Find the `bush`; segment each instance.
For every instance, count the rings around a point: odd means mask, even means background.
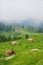
[[[27,34],[26,33],[25,38],[29,38],[29,35]]]
[[[22,37],[19,37],[19,39],[22,39]]]

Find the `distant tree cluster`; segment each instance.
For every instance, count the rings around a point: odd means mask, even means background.
[[[24,26],[14,25],[8,25],[1,23],[0,24],[0,31],[6,31],[6,32],[10,31],[14,31],[18,32],[19,29],[20,30],[24,30],[30,32],[41,32],[39,33],[43,32],[43,25],[42,25],[39,27],[28,26]],[[17,30],[17,29],[18,29],[18,30]]]
[[[0,42],[4,42],[14,40],[22,39],[22,37],[20,35],[18,38],[18,36],[14,34],[12,38],[12,35],[0,35]]]
[[[11,31],[12,30],[12,26],[10,25],[6,25],[2,23],[0,23],[0,31]]]
[[[6,35],[0,35],[0,42],[4,42],[4,41],[8,39],[4,36]]]

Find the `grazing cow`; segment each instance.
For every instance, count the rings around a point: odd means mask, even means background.
[[[29,42],[33,42],[35,41],[31,38],[29,38]]]
[[[15,54],[16,53],[12,50],[8,50],[5,52],[5,56],[7,56]]]
[[[10,44],[14,45],[19,44],[15,41]]]

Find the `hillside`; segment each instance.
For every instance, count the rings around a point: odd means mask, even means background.
[[[39,34],[38,32],[38,34],[36,33],[32,34],[34,33],[30,34],[32,33],[28,33],[29,37],[34,39],[34,42],[29,42],[28,39],[25,39],[24,36],[26,33],[23,33],[23,35],[22,39],[16,40],[19,44],[15,45],[11,45],[9,44],[13,41],[5,42],[0,43],[0,53],[1,51],[0,56],[0,65],[43,65],[43,34]],[[16,52],[16,56],[15,54],[11,59],[7,60],[5,60],[4,54],[6,50],[11,50],[12,48],[14,48],[12,49]],[[32,49],[37,49],[35,51]],[[33,51],[32,52],[32,50],[33,50]]]

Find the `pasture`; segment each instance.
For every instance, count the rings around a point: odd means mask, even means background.
[[[12,44],[10,43],[14,41],[3,42],[0,43],[0,65],[43,65],[43,34],[39,33],[28,33],[29,37],[34,39],[34,42],[29,42],[28,39],[24,38],[25,33],[23,33],[22,36],[23,36],[22,39],[17,40],[15,40],[19,43],[15,45],[10,45]],[[7,50],[11,50],[12,49],[15,51],[16,55],[14,55],[11,59],[5,60],[5,53]],[[33,50],[31,49],[39,49],[37,50],[31,51]]]

